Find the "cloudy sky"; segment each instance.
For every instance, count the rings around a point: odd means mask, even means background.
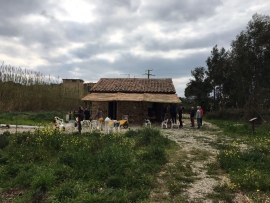
[[[270,15],[270,0],[264,0],[129,0],[4,0],[0,0],[0,62],[15,67],[31,70],[62,79],[78,78],[88,82],[96,82],[101,78],[147,78],[146,72],[150,69],[151,78],[172,78],[178,95],[183,98],[185,87],[191,77],[191,72],[195,67],[202,66],[207,67],[205,62],[215,44],[229,50],[231,41],[244,29],[255,13],[266,15]]]

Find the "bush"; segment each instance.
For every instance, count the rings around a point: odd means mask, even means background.
[[[37,171],[37,172],[32,178],[31,184],[30,184],[32,189],[35,191],[40,191],[44,192],[48,190],[51,186],[53,186],[55,178],[53,172],[53,170],[51,170],[46,167],[40,167]]]
[[[75,199],[82,191],[81,186],[82,184],[77,183],[74,181],[64,181],[66,182],[61,183],[61,185],[57,187],[55,191],[55,195],[54,195],[57,200],[61,202],[68,202],[69,199]]]
[[[96,131],[90,134],[65,134],[48,128],[42,128],[38,132],[30,133],[12,134],[8,139],[10,140],[9,147],[2,150],[3,152],[0,157],[1,164],[0,171],[0,186],[6,190],[14,188],[23,188],[24,192],[23,195],[12,200],[14,202],[40,202],[44,201],[53,202],[135,202],[147,199],[150,193],[150,189],[153,185],[155,180],[155,175],[166,161],[167,157],[165,150],[170,142],[169,138],[164,138],[158,130],[146,128],[138,131],[128,131],[127,135],[119,134],[102,134]]]
[[[126,130],[125,136],[130,138],[133,137],[137,136],[138,134],[138,130],[128,130],[127,132]]]
[[[255,191],[253,190],[269,191],[270,177],[269,169],[270,165],[270,160],[268,156],[262,153],[262,151],[257,149],[250,149],[250,150],[242,152],[236,147],[231,150],[225,150],[221,152],[218,156],[219,160],[220,160],[220,164],[223,169],[230,174],[231,180],[237,185],[241,186],[241,188],[245,188],[246,190]]]
[[[9,141],[7,137],[8,137],[9,133],[8,131],[8,133],[6,132],[0,135],[0,149],[2,149],[9,145]]]
[[[238,121],[243,119],[244,113],[244,109],[223,109],[221,110],[212,112],[208,112],[205,114],[205,118],[210,119],[221,119],[236,120]]]

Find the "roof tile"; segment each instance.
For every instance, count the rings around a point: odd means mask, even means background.
[[[102,78],[91,88],[90,92],[120,92],[147,93],[176,93],[175,88],[174,86],[171,78],[150,79],[144,78]]]

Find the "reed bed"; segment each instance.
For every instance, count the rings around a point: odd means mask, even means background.
[[[59,82],[59,78],[44,75],[39,72],[13,67],[9,65],[4,65],[4,62],[0,67],[0,112],[9,111],[37,111],[70,110],[75,109],[82,104],[78,90],[63,87],[62,83]]]

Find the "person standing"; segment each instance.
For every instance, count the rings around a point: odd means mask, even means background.
[[[84,114],[85,120],[90,120],[90,112],[87,107],[86,109],[85,107]]]
[[[174,123],[176,123],[176,113],[177,115],[176,109],[176,105],[175,104],[171,104],[170,108],[170,112],[173,124]]]
[[[70,111],[68,112],[69,118],[69,122],[71,120],[72,116],[72,112]]]
[[[84,116],[84,112],[81,106],[79,106],[78,113],[78,131],[80,135],[81,133],[82,127],[81,124],[82,119],[83,121]]]
[[[167,110],[167,106],[163,103],[162,109],[161,112],[161,121],[164,121],[166,116]]]
[[[100,130],[103,130],[102,124],[103,122],[103,113],[101,109],[99,107],[98,110],[95,116],[95,117],[98,121],[99,122]]]
[[[183,127],[183,123],[182,118],[183,110],[184,108],[183,107],[179,107],[178,112],[180,125],[179,126],[181,129]]]
[[[202,110],[201,106],[199,106],[201,118],[200,119],[201,127],[202,125],[202,118],[204,114],[203,109]]]
[[[201,115],[200,110],[198,105],[197,107],[196,116],[198,128],[199,130],[201,125],[201,121],[200,118],[201,120]]]
[[[191,107],[190,115],[191,127],[194,127],[194,122],[195,112],[194,107]]]

